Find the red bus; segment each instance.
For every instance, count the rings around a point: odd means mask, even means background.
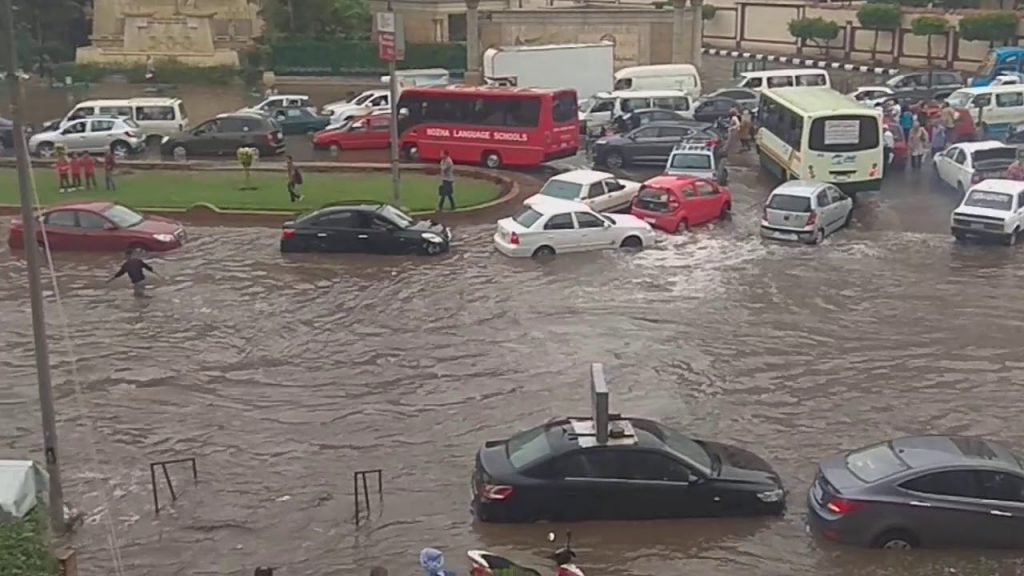
[[[407,159],[428,162],[439,162],[443,150],[447,150],[455,163],[480,164],[493,169],[504,165],[521,167],[534,166],[556,159],[574,156],[579,148],[579,127],[577,93],[570,89],[557,90],[495,87],[455,86],[429,88],[409,88],[402,91],[398,105],[401,150]]]

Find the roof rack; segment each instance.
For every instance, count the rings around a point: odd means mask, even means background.
[[[704,139],[684,139],[677,143],[673,149],[673,151],[681,151],[685,150],[694,151],[706,151],[710,152],[713,147],[712,140]]]

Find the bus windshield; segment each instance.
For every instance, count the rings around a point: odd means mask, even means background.
[[[873,116],[837,115],[821,118],[817,118],[812,121],[810,126],[808,146],[811,150],[829,153],[853,152],[869,150],[878,148],[880,135],[879,124],[880,120]]]

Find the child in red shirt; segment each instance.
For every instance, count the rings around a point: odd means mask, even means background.
[[[85,153],[82,158],[82,166],[85,178],[85,189],[93,189],[97,187],[95,174],[96,164],[95,160],[91,154]]]
[[[78,190],[82,185],[81,173],[82,169],[82,162],[77,154],[72,153],[70,162],[72,185],[73,190]]]
[[[66,157],[59,157],[56,164],[56,168],[59,179],[59,192],[62,193],[69,191],[71,185],[69,179],[70,169],[70,165]]]

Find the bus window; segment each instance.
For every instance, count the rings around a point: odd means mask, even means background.
[[[818,118],[811,122],[808,146],[811,150],[829,153],[839,153],[869,150],[879,147],[879,127],[877,118],[858,116],[833,116],[826,118]]]
[[[578,118],[578,104],[575,96],[571,93],[566,92],[557,94],[553,97],[552,116],[552,120],[557,124],[566,123]],[[536,115],[539,116],[540,102],[539,98],[529,100],[531,106],[537,106]],[[534,122],[533,126],[538,125]]]

